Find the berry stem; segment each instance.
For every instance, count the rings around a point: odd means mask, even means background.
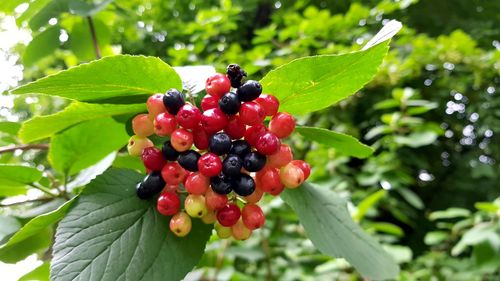
[[[99,59],[101,58],[101,54],[97,39],[97,37],[94,25],[93,20],[91,16],[88,16],[86,17],[88,22],[91,35],[94,49],[95,50],[96,58]]]
[[[240,197],[235,195],[235,199],[243,203],[243,204],[247,204],[247,203],[244,199]]]

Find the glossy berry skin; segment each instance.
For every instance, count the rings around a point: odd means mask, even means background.
[[[215,176],[210,179],[212,189],[215,193],[223,195],[229,194],[232,191],[234,183],[231,179],[223,174],[218,174],[220,175]]]
[[[140,137],[136,135],[134,135],[129,139],[127,147],[128,153],[132,156],[140,156],[145,148],[154,146],[154,144],[146,137]]]
[[[187,172],[176,162],[170,162],[165,165],[161,171],[161,174],[165,182],[169,184],[170,185],[177,185],[184,182],[184,181],[187,176]]]
[[[228,119],[226,115],[218,108],[214,108],[208,110],[203,113],[201,122],[202,126],[207,133],[212,134],[219,131],[223,129],[227,126],[228,122]]]
[[[214,228],[219,238],[228,238],[232,236],[232,231],[231,227],[227,227],[223,226],[217,221],[216,223],[215,221]]]
[[[185,198],[184,205],[185,210],[188,215],[192,217],[200,218],[207,214],[208,210],[205,203],[205,197],[202,195],[198,195],[190,194]]]
[[[240,120],[240,121],[245,124],[251,126],[258,125],[256,124],[261,124],[264,120],[266,116],[265,112],[262,106],[257,103],[253,102],[246,102],[241,105],[239,112]]]
[[[136,193],[139,198],[144,200],[149,198],[155,195],[161,191],[165,185],[165,182],[162,177],[160,173],[156,171],[151,173],[144,178],[142,182],[138,183],[136,187]]]
[[[218,103],[220,110],[226,114],[231,115],[237,114],[239,111],[241,104],[237,94],[232,92],[228,92],[221,97]]]
[[[139,114],[133,118],[132,121],[132,127],[134,134],[142,137],[146,137],[152,135],[154,132],[153,122],[150,119],[148,114]]]
[[[188,193],[198,195],[204,194],[209,190],[210,184],[210,178],[204,176],[198,172],[194,172],[194,173],[189,174],[184,183],[185,188]]]
[[[258,81],[252,80],[248,80],[237,89],[237,94],[240,100],[240,101],[245,102],[252,101],[259,97],[261,95],[262,91],[262,86]]]
[[[228,125],[224,128],[224,132],[229,135],[231,139],[236,140],[241,138],[245,135],[246,129],[246,125],[240,121],[240,120],[239,116],[233,116],[233,117],[229,119]]]
[[[206,81],[205,88],[207,93],[215,97],[220,97],[226,93],[230,91],[231,86],[231,82],[230,81],[224,74],[216,73],[209,77]]]
[[[257,125],[249,127],[246,131],[244,137],[245,141],[247,141],[251,146],[255,147],[259,137],[267,131],[267,130],[264,125],[260,124],[257,124]]]
[[[257,182],[255,179],[256,185],[255,191],[251,194],[247,196],[244,197],[245,201],[249,204],[254,204],[260,201],[262,198],[264,194],[264,193],[260,188]]]
[[[209,136],[207,132],[200,126],[198,126],[198,127],[194,129],[192,133],[193,135],[193,142],[196,148],[198,148],[200,150],[207,150],[209,146]]]
[[[258,139],[255,146],[258,152],[264,155],[270,155],[276,153],[280,148],[281,143],[278,137],[272,133],[270,132],[264,132]]]
[[[176,193],[170,192],[162,192],[158,198],[157,203],[157,209],[162,215],[169,216],[176,214],[180,209],[180,201],[179,197]]]
[[[272,191],[283,189],[283,185],[281,181],[279,170],[275,168],[266,167],[260,171],[255,175],[258,180],[260,184],[260,188],[265,192],[274,192]]]
[[[257,152],[251,152],[246,155],[243,159],[243,166],[247,171],[252,172],[257,172],[261,170],[265,165],[266,161],[266,157],[263,155]]]
[[[232,144],[231,138],[225,133],[220,132],[222,133],[217,133],[212,136],[209,141],[209,151],[217,155],[222,155],[226,154],[230,151]]]
[[[247,77],[247,73],[237,64],[231,64],[227,66],[226,72],[227,76],[229,79],[233,88],[237,88],[241,86],[243,77]]]
[[[209,210],[217,210],[221,209],[227,204],[228,200],[227,196],[223,194],[219,194],[212,190],[213,189],[208,189],[206,193],[205,194],[206,205]]]
[[[193,172],[198,171],[198,167],[197,163],[199,158],[201,157],[200,153],[197,152],[193,150],[187,150],[189,151],[181,152],[179,156],[177,161],[182,167],[188,171],[189,171]]]
[[[143,150],[143,151],[141,155],[141,158],[145,167],[150,170],[155,171],[160,171],[166,163],[166,162],[162,154],[161,150],[155,147],[148,147]]]
[[[280,147],[277,152],[271,155],[267,156],[267,164],[269,167],[280,168],[286,165],[292,161],[293,159],[293,154],[290,147],[289,146],[285,144],[281,144]]]
[[[171,139],[170,139],[172,146],[175,150],[179,152],[183,152],[188,150],[192,147],[193,143],[193,137],[192,133],[184,129],[180,128],[172,132]]]
[[[178,191],[179,191],[179,185],[176,185],[166,184],[162,191],[163,192],[174,192],[174,193]]]
[[[265,216],[262,210],[258,205],[254,204],[248,204],[243,207],[242,212],[242,220],[245,225],[248,229],[253,230],[260,228],[265,224]]]
[[[179,212],[171,218],[169,225],[170,229],[176,236],[180,237],[184,237],[190,233],[192,226],[192,222],[190,217],[184,212]]]
[[[212,153],[206,153],[199,158],[198,163],[198,169],[200,173],[207,177],[212,177],[216,176],[221,172],[222,168],[222,163],[219,157],[216,155]]]
[[[212,224],[216,222],[217,221],[216,212],[214,211],[210,211],[210,210],[202,217],[201,218],[202,222],[206,224]]]
[[[247,239],[251,236],[252,232],[253,231],[246,227],[242,220],[241,219],[231,227],[232,235],[236,240],[245,240]]]
[[[147,109],[148,110],[150,119],[153,120],[155,116],[163,112],[167,111],[163,103],[163,99],[164,95],[159,93],[158,93],[149,97],[146,103]]]
[[[186,129],[193,129],[197,127],[201,120],[202,115],[199,109],[191,104],[184,104],[180,109],[176,115],[176,119],[179,125]]]
[[[304,178],[304,173],[300,167],[296,166],[291,163],[290,163],[280,169],[280,177],[281,181],[285,187],[290,188],[296,188],[301,185],[304,181],[305,177]]]
[[[218,221],[222,226],[229,227],[233,226],[239,220],[241,215],[241,211],[239,207],[235,204],[231,203],[225,206],[217,212],[217,219]]]
[[[176,115],[180,109],[185,103],[184,97],[182,93],[176,89],[169,89],[163,96],[163,102],[164,106],[168,112],[172,115]]]
[[[201,107],[203,111],[206,111],[210,109],[217,108],[218,106],[218,97],[215,97],[211,95],[205,95],[202,100],[201,103]]]
[[[222,170],[222,172],[226,175],[230,177],[235,177],[239,175],[242,167],[243,167],[243,161],[238,155],[234,154],[229,154],[224,160],[222,164],[223,165]]]
[[[251,148],[249,143],[244,140],[235,140],[237,141],[233,141],[232,146],[229,152],[229,154],[233,154],[237,155],[241,158],[242,158],[247,154],[251,152]]]
[[[304,175],[304,182],[309,177],[311,170],[311,169],[310,165],[306,162],[302,160],[294,160],[290,162],[294,165],[298,167],[303,171]]]
[[[177,122],[174,116],[172,115],[167,112],[164,112],[157,115],[154,120],[154,133],[159,136],[166,136],[171,135],[173,131],[177,128]]]
[[[234,192],[241,196],[246,196],[250,195],[254,192],[255,188],[255,183],[252,177],[246,174],[242,174],[234,179],[234,183],[233,188]]]
[[[174,149],[170,141],[170,140],[164,143],[162,147],[162,153],[165,159],[169,161],[176,161],[179,155],[179,152]]]
[[[266,114],[266,116],[273,116],[278,112],[279,106],[279,100],[274,96],[272,95],[262,94],[254,101],[259,104],[263,107]]]
[[[280,112],[271,118],[269,125],[269,131],[273,132],[277,137],[281,138],[285,138],[287,137],[294,131],[296,122],[295,123],[295,119],[291,115],[287,113]]]

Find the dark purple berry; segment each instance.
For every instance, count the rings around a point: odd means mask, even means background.
[[[210,181],[212,189],[215,193],[222,194],[228,194],[232,191],[233,187],[233,183],[231,179],[225,175],[223,174],[219,174],[218,176],[214,177],[211,178]]]
[[[257,172],[263,168],[265,166],[266,162],[266,157],[263,155],[257,152],[250,152],[244,157],[243,162],[243,166],[247,171],[252,172]]]
[[[209,151],[217,155],[221,155],[226,154],[230,151],[232,144],[230,136],[225,133],[220,132],[222,133],[217,133],[212,136],[209,141]]]
[[[189,171],[193,172],[198,171],[198,159],[202,156],[197,152],[193,150],[189,150],[180,154],[177,161],[183,168]]]
[[[236,193],[241,196],[247,196],[252,194],[255,190],[255,183],[252,177],[246,174],[242,174],[234,179],[234,184],[233,188],[235,192]]]
[[[237,114],[239,111],[241,104],[237,94],[232,92],[228,92],[230,93],[227,93],[221,97],[218,103],[221,110],[222,111],[226,114],[231,115]]]
[[[224,174],[230,177],[235,177],[239,175],[241,171],[241,169],[243,165],[243,161],[239,156],[234,154],[229,154],[223,162],[223,166],[222,170]]]
[[[180,109],[185,103],[184,98],[181,92],[176,89],[169,89],[163,97],[163,103],[168,112],[173,115],[176,115]]]
[[[261,84],[257,81],[251,80],[249,80],[246,82],[237,89],[237,93],[238,97],[241,102],[246,102],[254,100],[259,97],[262,92],[262,88]]]

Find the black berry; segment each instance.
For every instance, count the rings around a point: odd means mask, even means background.
[[[251,80],[246,81],[241,87],[237,89],[237,93],[239,100],[243,102],[250,101],[251,101],[259,97],[262,92],[262,88],[261,84],[257,81]]]
[[[213,153],[217,155],[221,155],[226,154],[230,151],[232,145],[231,138],[225,133],[216,133],[210,138],[209,143],[209,150]]]
[[[247,196],[252,194],[255,190],[255,183],[252,177],[246,174],[240,174],[240,176],[236,177],[234,180],[234,192],[241,196]]]
[[[241,86],[242,79],[247,76],[247,73],[237,64],[231,64],[227,66],[227,68],[226,72],[227,76],[231,82],[231,86],[235,88],[237,88]]]
[[[173,115],[176,115],[180,109],[185,103],[184,98],[181,92],[176,89],[169,89],[163,97],[163,102],[168,112]]]
[[[225,114],[232,115],[237,114],[239,111],[241,104],[237,94],[232,92],[230,92],[225,94],[225,95],[221,97],[218,103],[220,108]]]
[[[244,140],[235,140],[237,141],[233,141],[232,146],[229,152],[229,154],[235,154],[241,157],[242,158],[246,155],[251,152],[251,147],[249,143]]]
[[[223,174],[219,174],[218,176],[214,177],[211,178],[210,181],[212,189],[215,193],[222,194],[229,194],[232,190],[233,185],[233,181],[230,178]]]
[[[145,177],[142,182],[138,183],[136,187],[136,192],[137,196],[141,199],[147,199],[153,196],[158,193],[163,189],[165,185],[165,181],[163,179],[161,175],[161,172],[157,171],[154,171]]]
[[[230,177],[235,177],[239,175],[242,167],[243,165],[243,161],[239,156],[234,154],[229,154],[223,162],[223,166],[222,170],[224,174]]]
[[[264,166],[266,163],[266,157],[263,155],[257,152],[249,152],[244,158],[243,162],[243,166],[247,171],[252,172],[257,172],[261,170]]]
[[[171,161],[176,161],[179,155],[179,151],[178,153],[173,147],[170,141],[170,140],[164,143],[162,147],[162,153],[166,160]]]
[[[189,150],[184,152],[179,155],[178,159],[178,163],[185,169],[192,172],[198,171],[198,163],[197,165],[198,159],[202,156],[197,152],[193,150]]]

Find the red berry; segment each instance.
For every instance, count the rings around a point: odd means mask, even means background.
[[[183,152],[188,150],[192,147],[193,143],[193,137],[192,133],[184,129],[180,128],[171,133],[171,144],[174,149],[178,152]]]
[[[207,133],[212,134],[221,130],[225,127],[226,127],[228,123],[228,119],[226,115],[218,108],[214,108],[208,110],[203,113],[201,123],[203,127]]]
[[[258,139],[255,145],[256,148],[259,153],[266,155],[270,155],[276,153],[280,148],[281,143],[278,137],[272,133],[270,132],[266,132],[262,134],[261,134]]]
[[[266,94],[262,94],[254,101],[257,103],[261,105],[264,109],[266,113],[266,116],[274,116],[278,111],[279,106],[279,102],[277,98],[275,96]]]
[[[231,83],[229,79],[224,74],[216,73],[211,76],[207,79],[205,88],[207,93],[215,97],[220,97],[226,93],[230,91],[231,85]]]
[[[310,165],[306,162],[302,160],[294,160],[290,162],[292,163],[292,164],[298,167],[303,171],[304,175],[304,180],[305,180],[309,177],[311,169]]]
[[[255,178],[256,187],[254,191],[251,195],[245,196],[244,198],[247,203],[255,203],[259,202],[262,198],[264,193],[262,190],[260,186],[261,186],[260,182]]]
[[[241,122],[239,116],[235,116],[229,120],[229,122],[225,128],[224,127],[224,132],[227,134],[234,140],[242,138],[245,134],[246,130],[246,125]]]
[[[193,172],[195,173],[190,173],[187,177],[184,184],[185,186],[186,191],[191,194],[205,194],[205,192],[209,189],[210,183],[210,178],[204,176],[198,172]]]
[[[174,192],[174,193],[178,191],[179,189],[179,185],[177,184],[166,184],[162,191],[163,192]]]
[[[280,168],[291,162],[293,159],[293,154],[290,147],[289,146],[285,144],[281,144],[279,150],[275,153],[267,157],[267,164],[269,167]]]
[[[132,119],[132,127],[135,134],[139,136],[146,137],[152,135],[154,132],[153,122],[150,119],[148,114],[139,114]]]
[[[206,111],[210,109],[217,108],[218,106],[218,98],[211,95],[205,95],[202,100],[201,103],[201,107],[203,111]]]
[[[157,208],[160,213],[166,216],[170,216],[175,214],[179,211],[180,207],[180,200],[177,194],[172,192],[163,192],[159,197],[157,203]]]
[[[222,226],[229,227],[234,225],[239,219],[241,215],[241,212],[239,207],[235,204],[230,203],[225,206],[217,212],[217,217],[218,221]]]
[[[244,137],[245,140],[253,147],[255,147],[257,142],[258,138],[267,131],[266,127],[262,124],[257,124],[257,125],[249,127],[246,131]]]
[[[254,230],[259,228],[263,226],[265,222],[265,216],[262,210],[258,205],[254,204],[248,204],[243,207],[242,212],[242,219],[245,226],[251,230]]]
[[[260,184],[260,189],[265,192],[271,193],[275,193],[279,191],[281,192],[284,188],[282,183],[281,180],[279,170],[274,168],[269,168],[267,167],[257,173],[256,176],[257,177]]]
[[[128,152],[131,156],[140,156],[145,148],[154,146],[154,144],[146,137],[142,137],[135,135],[130,138],[127,146]]]
[[[259,124],[263,122],[266,116],[266,114],[262,106],[257,103],[253,102],[246,102],[241,105],[241,107],[239,113],[241,122],[247,125],[251,126]]]
[[[193,129],[193,140],[195,147],[199,149],[200,150],[207,150],[209,146],[209,136],[207,132],[205,131],[201,125],[200,124],[197,128]]]
[[[221,172],[222,168],[222,163],[219,157],[216,155],[212,153],[206,153],[199,158],[198,162],[198,166],[199,172],[203,175],[207,177],[212,177],[216,176]]]
[[[192,216],[190,217],[195,217],[200,218],[207,214],[208,210],[205,201],[205,197],[202,195],[198,195],[190,194],[185,198],[184,207],[188,215]]]
[[[166,162],[160,149],[159,149],[155,147],[148,147],[143,150],[141,157],[145,167],[153,171],[160,171],[166,163]]]
[[[295,119],[291,115],[287,113],[280,112],[273,116],[269,124],[269,130],[274,133],[277,137],[281,138],[285,138],[287,137],[294,131],[295,127]]]
[[[161,136],[166,136],[171,135],[173,131],[177,128],[177,122],[174,116],[168,113],[169,112],[164,112],[157,115],[154,120],[154,131],[156,135]]]
[[[184,182],[185,178],[186,178],[187,174],[186,170],[181,167],[177,162],[170,162],[165,165],[161,171],[162,177],[167,184],[172,185],[177,185]]]
[[[304,173],[300,167],[296,166],[292,163],[290,163],[280,169],[280,177],[281,181],[285,187],[290,188],[296,188],[301,185],[304,181],[305,177],[304,178]]]
[[[233,237],[237,240],[245,240],[247,239],[251,236],[252,232],[253,231],[246,227],[242,220],[241,219],[237,221],[237,223],[232,226],[231,229]]]
[[[180,126],[187,129],[193,129],[198,125],[201,120],[202,115],[200,111],[197,107],[190,104],[184,104],[180,109],[176,115],[176,119]]]
[[[210,188],[206,192],[205,196],[206,204],[208,209],[211,210],[218,210],[223,208],[227,203],[228,202],[227,195],[219,194],[215,192]]]
[[[191,230],[192,226],[192,222],[190,217],[184,212],[179,212],[171,218],[169,225],[170,229],[175,235],[179,237],[183,237],[187,235]]]
[[[163,96],[165,95],[157,93],[153,95],[148,98],[146,105],[147,105],[147,109],[149,113],[150,119],[153,120],[155,116],[156,116],[161,113],[167,111],[164,105],[163,100]]]

